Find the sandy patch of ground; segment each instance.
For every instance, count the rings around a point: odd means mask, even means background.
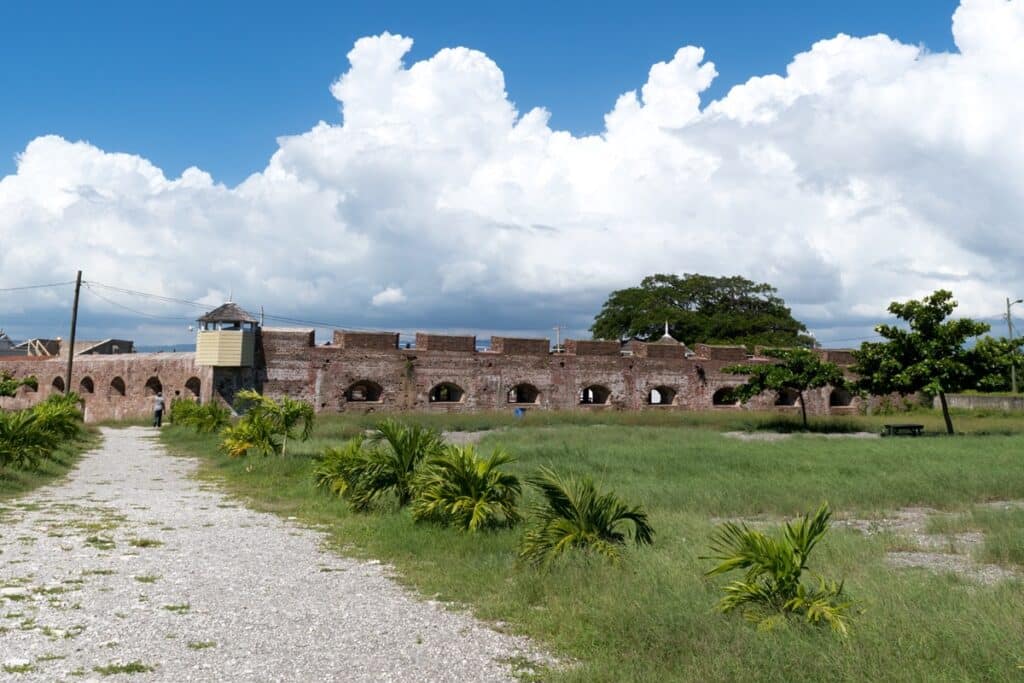
[[[880,435],[872,432],[828,433],[784,433],[765,431],[750,432],[744,431],[723,432],[723,436],[743,441],[749,441],[772,442],[786,440],[795,436],[808,437],[819,437],[829,439],[871,439],[880,438]]]

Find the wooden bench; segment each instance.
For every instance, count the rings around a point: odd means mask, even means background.
[[[883,436],[920,436],[923,432],[924,426],[920,424],[887,424],[882,426],[884,427]]]

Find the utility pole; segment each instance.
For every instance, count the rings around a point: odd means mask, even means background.
[[[1015,368],[1016,351],[1013,345],[1013,325],[1011,311],[1012,305],[1024,302],[1024,298],[1012,302],[1007,296],[1006,301],[1006,316],[1008,328],[1008,335],[1011,346],[1011,393],[1017,394],[1017,384]]]
[[[78,310],[80,292],[82,277],[82,272],[80,269],[77,273],[72,313],[69,344],[65,383],[65,394],[70,394],[72,386],[72,374]]]

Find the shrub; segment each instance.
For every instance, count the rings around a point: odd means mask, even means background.
[[[173,424],[183,426],[192,426],[199,433],[213,433],[221,430],[230,424],[231,412],[228,408],[213,402],[202,405],[190,399],[175,399],[171,404],[170,418]]]
[[[280,454],[280,443],[277,439],[271,422],[263,417],[247,416],[235,424],[225,427],[221,432],[221,438],[220,449],[230,457],[244,457],[251,451],[255,451],[264,456],[275,454]]]
[[[725,596],[718,604],[723,613],[742,608],[746,617],[763,628],[771,628],[778,619],[791,615],[802,615],[807,622],[815,624],[827,623],[835,632],[845,636],[848,630],[846,615],[851,603],[840,601],[844,585],[814,575],[817,586],[809,586],[802,581],[809,555],[828,530],[831,513],[826,502],[811,519],[806,513],[795,523],[787,523],[781,537],[772,537],[743,525],[730,522],[722,524],[712,536],[710,548],[714,554],[701,559],[721,560],[720,564],[706,573],[710,576],[746,569],[745,579],[732,582],[724,588]]]
[[[410,503],[413,496],[413,483],[418,464],[441,453],[443,445],[439,432],[418,425],[406,426],[393,420],[386,420],[378,424],[370,439],[350,442],[345,448],[325,451],[321,458],[317,476],[319,483],[346,498],[354,511],[367,511],[387,495],[394,495],[400,508]]]
[[[78,408],[79,397],[73,393],[66,396],[52,396],[30,409],[8,412],[0,412],[0,466],[12,466],[24,469],[36,468],[41,460],[63,443],[77,438],[81,433],[81,414]]]
[[[6,370],[0,372],[0,397],[5,397],[15,396],[18,389],[22,386],[27,386],[34,390],[38,390],[38,382],[35,376],[29,376],[19,380],[15,378],[13,374]]]
[[[297,438],[304,441],[308,440],[312,433],[316,414],[310,404],[286,397],[276,400],[263,396],[254,390],[243,390],[236,395],[236,405],[246,412],[240,423],[250,423],[249,431],[259,437],[259,450],[265,454],[273,452],[282,455],[286,455],[288,438]],[[301,422],[302,430],[297,436],[295,430]],[[263,435],[269,435],[265,440]]]
[[[570,548],[602,556],[614,562],[620,560],[622,547],[629,537],[620,528],[627,523],[632,524],[632,538],[636,545],[652,543],[654,533],[645,511],[640,506],[630,507],[613,492],[599,493],[591,479],[562,476],[547,468],[541,468],[539,475],[527,480],[543,495],[543,500],[531,509],[531,521],[520,543],[519,558],[537,566],[548,566]]]
[[[429,521],[467,531],[515,526],[521,519],[516,507],[522,489],[518,478],[500,468],[514,460],[502,449],[495,449],[489,458],[479,457],[472,446],[457,447],[448,446],[442,455],[433,458],[425,464],[415,481],[416,497],[411,507],[414,521]]]

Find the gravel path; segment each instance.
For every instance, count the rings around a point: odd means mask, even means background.
[[[103,430],[103,446],[89,453],[65,481],[3,505],[0,527],[0,677],[16,680],[99,680],[105,677],[96,667],[126,665],[153,670],[135,674],[132,679],[186,681],[243,680],[502,681],[512,679],[512,663],[544,660],[525,640],[498,633],[467,615],[453,612],[436,603],[416,599],[387,576],[387,568],[378,563],[353,561],[321,550],[322,535],[267,514],[250,511],[190,477],[197,464],[191,459],[168,456],[154,438],[154,429]]]

